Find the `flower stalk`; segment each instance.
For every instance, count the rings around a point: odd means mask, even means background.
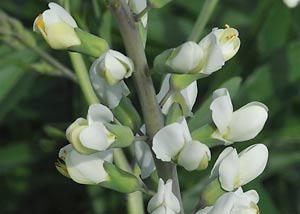
[[[133,15],[126,4],[122,1],[118,0],[107,0],[109,6],[119,26],[120,31],[124,41],[128,56],[133,60],[135,66],[134,81],[138,94],[143,114],[147,132],[149,139],[152,139],[155,134],[164,126],[163,116],[156,98],[152,78],[146,75],[149,69],[148,64],[144,50],[144,47],[137,28]],[[173,179],[173,191],[180,202],[181,208],[180,214],[184,214],[182,207],[180,192],[178,181],[176,166],[171,163],[165,163],[159,160],[155,159],[156,169],[157,167],[158,176],[162,178],[166,181],[169,179]]]

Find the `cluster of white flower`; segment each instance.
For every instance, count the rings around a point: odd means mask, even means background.
[[[139,141],[135,142],[136,159],[141,169],[141,178],[147,178],[155,169],[152,151],[156,159],[166,162],[173,162],[189,171],[206,169],[211,159],[211,152],[206,142],[193,139],[185,117],[192,116],[192,111],[197,95],[197,79],[207,76],[218,70],[230,59],[236,54],[240,46],[240,40],[236,29],[226,26],[226,29],[214,29],[198,43],[192,42],[187,42],[176,48],[167,50],[156,58],[154,65],[158,70],[162,69],[166,73],[160,91],[157,95],[157,100],[161,103],[162,111],[170,121],[154,135],[151,149],[145,142]],[[89,107],[87,119],[79,118],[66,129],[66,136],[70,144],[62,148],[59,153],[59,160],[56,165],[58,170],[64,175],[81,184],[98,184],[125,192],[130,192],[138,190],[139,182],[133,179],[122,182],[109,183],[122,178],[113,176],[127,173],[113,166],[113,149],[129,146],[134,140],[133,133],[137,133],[128,127],[117,124],[111,110],[119,106],[121,100],[130,93],[123,79],[130,77],[134,71],[134,65],[131,59],[116,51],[105,48],[91,66],[90,73],[91,83],[96,93],[107,107],[101,104],[94,104]],[[215,163],[211,173],[212,181],[218,180],[221,188],[227,192],[217,199],[214,205],[198,211],[197,214],[223,214],[245,213],[254,214],[258,213],[258,194],[253,190],[244,193],[241,186],[250,182],[262,173],[266,165],[268,157],[268,151],[265,145],[257,144],[249,147],[238,154],[237,150],[231,147],[225,148]],[[225,146],[238,142],[250,140],[257,136],[262,129],[268,117],[268,109],[264,104],[257,102],[252,102],[234,111],[228,89],[222,88],[214,91],[212,101],[210,106],[214,130],[209,137],[224,142]],[[49,3],[49,8],[35,19],[34,30],[40,32],[52,48],[59,49],[82,50],[82,47],[75,47],[85,43],[82,33],[78,33],[76,21],[61,7],[54,3]],[[148,212],[154,214],[175,214],[180,212],[181,208],[180,203],[172,191],[172,179],[165,182],[159,178],[158,191],[151,199],[148,204]],[[181,88],[176,88],[171,78],[179,74],[179,78],[189,76],[193,80]],[[140,11],[146,5],[133,4],[133,10]],[[168,2],[160,3],[154,0],[151,2],[158,7]],[[180,106],[175,115],[173,109],[176,102]],[[146,28],[147,16],[143,16],[142,23]],[[128,173],[124,177],[136,178]],[[129,186],[130,181],[135,188]]]

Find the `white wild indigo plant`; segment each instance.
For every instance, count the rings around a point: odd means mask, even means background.
[[[268,108],[261,102],[251,102],[234,111],[229,89],[223,88],[215,89],[212,95],[209,114],[212,122],[203,126],[199,125],[191,134],[188,121],[193,117],[193,110],[197,97],[197,80],[204,78],[220,70],[239,50],[240,42],[238,30],[226,25],[224,29],[214,28],[201,40],[197,36],[177,47],[166,50],[157,56],[150,71],[145,53],[148,13],[152,9],[163,7],[172,0],[133,0],[129,1],[117,0],[107,0],[107,4],[115,18],[123,38],[127,56],[111,48],[105,40],[80,29],[70,14],[62,7],[55,3],[49,3],[49,8],[35,19],[33,29],[41,34],[51,48],[71,51],[87,55],[94,58],[89,74],[90,82],[81,83],[81,88],[93,87],[94,91],[83,92],[96,94],[98,102],[91,102],[86,118],[79,117],[66,129],[66,138],[69,143],[60,150],[56,167],[61,174],[80,184],[91,184],[128,194],[128,213],[144,214],[143,196],[148,199],[147,212],[153,214],[183,214],[184,210],[181,198],[179,182],[176,167],[182,167],[188,171],[197,170],[199,174],[209,166],[213,166],[209,178],[209,184],[204,188],[200,206],[194,211],[198,214],[259,214],[258,204],[259,196],[255,190],[244,192],[242,187],[260,175],[266,167],[268,156],[268,148],[262,144],[255,144],[239,152],[234,147],[234,143],[251,140],[257,136],[263,128],[268,116]],[[142,117],[127,95],[134,92],[138,94]],[[212,147],[224,148],[215,162],[211,164]],[[154,87],[151,75],[158,75],[162,82],[159,93]],[[126,78],[133,78],[134,87],[127,87]],[[204,193],[214,191],[214,195]],[[156,184],[157,188],[151,189]]]

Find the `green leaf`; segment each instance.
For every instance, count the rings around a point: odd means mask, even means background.
[[[125,193],[129,193],[137,191],[141,189],[140,186],[138,179],[132,174],[129,173],[120,169],[111,163],[107,162],[104,163],[104,168],[106,172],[107,172],[109,176],[109,180],[104,182],[100,183],[101,186],[120,192]]]
[[[110,147],[113,148],[121,148],[129,146],[133,142],[134,136],[130,128],[126,126],[110,124],[105,124],[106,128],[112,133],[116,136],[116,140],[114,141]]]

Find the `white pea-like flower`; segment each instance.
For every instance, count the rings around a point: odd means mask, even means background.
[[[184,99],[184,101],[190,112],[191,115],[192,113],[192,109],[196,101],[198,91],[197,86],[197,82],[195,81],[193,82],[185,88],[183,89],[179,92],[182,96]],[[164,79],[159,93],[157,94],[157,98],[158,102],[161,102],[162,100],[166,95],[170,89],[170,80],[171,74],[167,74]],[[175,101],[175,94],[172,94],[166,101],[163,105],[162,108],[162,112],[165,114],[167,114],[171,106]]]
[[[258,193],[254,190],[250,190],[244,193],[241,187],[237,191],[233,192],[228,192],[224,194],[219,198],[217,200],[213,206],[210,206],[200,210],[195,213],[198,214],[259,214],[259,209],[257,205],[258,201],[259,201],[259,197]]]
[[[166,126],[160,130],[156,133],[153,139],[153,143],[152,148],[157,158],[167,162],[172,160],[173,162],[177,163],[182,166],[187,170],[190,171],[198,169],[202,169],[206,168],[211,157],[210,151],[208,147],[198,141],[193,140],[190,133],[185,119],[182,116],[177,122]]]
[[[297,4],[298,6],[300,1],[298,0],[283,0],[283,1],[288,7],[293,8],[297,6]]]
[[[190,73],[194,71],[201,63],[203,59],[204,55],[204,51],[197,43],[189,41],[189,42],[184,43],[178,47],[173,50],[171,54],[168,58],[165,64],[171,68],[174,72],[179,73]]]
[[[71,15],[63,8],[59,5],[52,2],[47,5],[51,8],[46,10],[35,19],[33,26],[33,31],[40,32],[51,48],[56,49],[66,49],[72,46],[79,45],[82,43],[73,29],[78,27],[75,21]]]
[[[262,129],[267,119],[268,115],[268,109],[263,103],[257,102],[251,102],[237,110],[233,112],[233,108],[230,96],[228,90],[224,88],[214,91],[213,96],[213,100],[209,108],[212,110],[212,119],[218,129],[212,134],[212,137],[220,140],[225,142],[225,146],[236,142],[246,141],[252,139],[257,136]]]
[[[150,200],[147,207],[147,211],[151,214],[176,214],[180,212],[180,205],[179,201],[172,191],[172,180],[169,179],[166,183],[165,185],[164,182],[160,177],[158,185],[158,190],[157,192]]]
[[[107,130],[105,124],[113,121],[113,115],[111,111],[105,106],[100,104],[92,104],[89,108],[87,116],[87,120],[82,118],[78,119],[69,126],[66,131],[66,136],[69,141],[78,152],[85,154],[89,154],[98,151],[105,151],[115,140],[116,136]]]
[[[59,157],[64,163],[60,161],[56,162],[56,169],[64,175],[70,178],[76,182],[82,184],[98,184],[102,182],[107,181],[109,177],[103,166],[104,161],[111,162],[113,155],[111,149],[104,152],[99,152],[88,155],[84,155],[79,153],[75,150],[71,144],[69,144],[62,148],[59,152]]]
[[[106,80],[107,83],[112,86],[117,84],[125,78],[127,78],[131,76],[134,69],[134,66],[132,60],[121,53],[113,50],[108,50],[108,51],[99,57],[93,64],[93,69]]]
[[[263,144],[257,144],[249,147],[244,150],[238,154],[235,148],[229,147],[224,150],[219,156],[213,168],[211,173],[211,177],[215,177],[218,176],[220,182],[223,189],[227,191],[231,191],[238,188],[243,185],[247,184],[261,174],[265,168],[267,163],[268,157],[268,151],[267,147]]]

